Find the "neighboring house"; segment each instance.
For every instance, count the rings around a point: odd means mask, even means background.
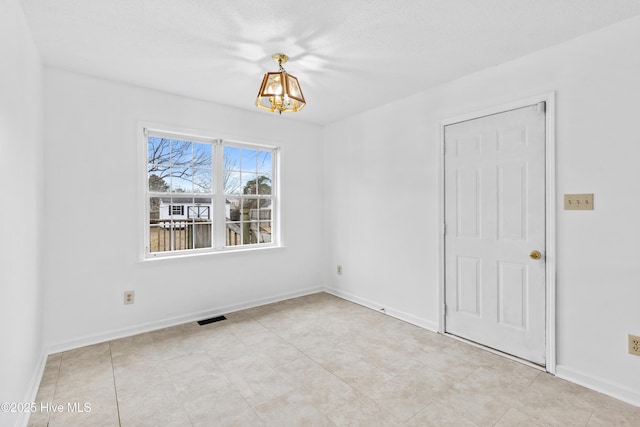
[[[166,203],[161,200],[159,208],[159,220],[188,220],[192,219],[211,220],[211,206],[207,204],[188,203],[177,201],[172,202],[174,203]]]
[[[212,218],[210,205],[191,202],[175,199],[171,202],[161,201],[159,207],[159,220],[189,220],[194,219],[209,220]],[[253,208],[249,210],[249,217],[241,219],[246,221],[248,219],[254,221],[258,220],[263,221],[270,221],[272,216],[272,211],[270,201],[264,201],[267,203],[258,209]],[[239,204],[237,198],[231,201],[227,199],[225,209],[226,219],[235,221],[240,220]],[[232,216],[232,208],[235,215]]]

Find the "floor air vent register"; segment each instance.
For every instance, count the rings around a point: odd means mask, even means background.
[[[215,317],[214,317],[207,319],[201,320],[197,322],[200,326],[221,321],[226,320],[226,317],[223,315]]]

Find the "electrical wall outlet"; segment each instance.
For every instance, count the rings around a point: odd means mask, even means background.
[[[342,275],[342,267],[341,265],[337,265],[337,270],[336,270],[338,275]]]
[[[640,356],[640,336],[635,336],[630,334],[628,335],[629,343],[629,354]]]
[[[126,305],[135,303],[134,302],[134,291],[125,291],[124,294],[124,304]]]

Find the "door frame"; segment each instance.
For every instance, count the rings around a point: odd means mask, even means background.
[[[546,102],[545,127],[545,218],[546,230],[545,267],[546,307],[545,368],[548,373],[555,374],[556,368],[556,205],[555,142],[555,91],[526,98],[447,118],[440,121],[438,131],[438,139],[440,146],[438,169],[439,207],[439,237],[438,242],[439,294],[438,317],[438,332],[445,334],[445,237],[444,233],[445,215],[445,127],[457,123],[524,107],[542,102]]]

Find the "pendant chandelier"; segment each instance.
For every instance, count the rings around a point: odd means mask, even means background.
[[[274,112],[277,111],[280,115],[283,112],[296,112],[301,110],[306,104],[305,100],[296,77],[287,73],[282,65],[289,59],[287,55],[280,53],[272,55],[273,60],[278,63],[279,69],[277,72],[267,72],[264,76],[256,101],[256,107]]]

